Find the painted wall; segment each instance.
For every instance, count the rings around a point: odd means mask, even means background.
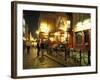
[[[33,78],[21,79],[12,79],[10,78],[11,64],[11,0],[0,0],[0,80],[33,80]],[[97,74],[80,75],[69,76],[53,77],[38,78],[34,78],[34,80],[100,80],[100,58],[98,60],[98,67],[99,73]],[[31,0],[29,1],[46,2],[57,3],[72,4],[78,4],[82,5],[80,4],[88,5],[100,5],[100,1],[100,0]],[[100,23],[100,6],[99,6],[98,11],[99,9],[98,13],[98,17]],[[100,47],[100,35],[98,38],[98,47]],[[100,34],[100,27],[98,27],[98,34]],[[100,55],[99,53],[98,56],[99,58],[100,56]],[[100,49],[98,49],[99,52],[98,53],[100,52]],[[100,26],[99,22],[98,25],[99,26]],[[26,0],[28,1],[30,0]]]

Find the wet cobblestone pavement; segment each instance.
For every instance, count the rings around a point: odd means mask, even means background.
[[[46,54],[45,52],[43,57],[41,56],[37,57],[37,50],[33,48],[32,49],[31,47],[30,52],[29,54],[25,53],[24,52],[23,64],[24,62],[23,67],[24,69],[28,69],[41,68],[50,68],[54,67],[52,68],[56,67],[60,67],[64,66],[58,63],[46,56],[44,55]]]
[[[88,58],[87,55],[85,55],[86,59],[85,57],[85,62],[83,58],[81,60],[81,64],[80,61],[79,57],[80,59],[80,57],[78,53],[76,52],[73,53],[73,56],[71,53],[69,58],[68,56],[66,61],[64,58],[64,53],[63,52],[59,52],[57,55],[54,51],[52,54],[47,54],[46,49],[44,52],[44,56],[40,56],[42,55],[38,56],[37,58],[37,49],[32,47],[31,46],[29,53],[27,53],[27,49],[24,50],[23,59],[23,69],[29,69],[44,68],[52,68],[63,67],[67,67],[80,66],[80,63],[82,67],[82,65],[85,66],[83,65],[87,66],[88,61],[87,63],[88,59],[87,61]],[[76,59],[75,61],[76,58],[73,57],[77,57],[77,61]],[[41,54],[41,52],[39,53]],[[84,54],[86,54],[85,52]],[[76,54],[78,55],[75,55]]]

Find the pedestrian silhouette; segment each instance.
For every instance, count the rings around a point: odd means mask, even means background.
[[[70,55],[70,50],[68,42],[68,40],[66,40],[66,44],[64,45],[65,51],[65,60],[67,60],[67,59]]]
[[[40,43],[41,42],[37,41],[37,58],[40,54]]]
[[[41,42],[41,52],[42,58],[44,54],[45,44],[44,42]]]

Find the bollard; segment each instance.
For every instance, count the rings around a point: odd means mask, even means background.
[[[90,50],[88,50],[88,65],[90,65]]]
[[[80,56],[80,67],[81,65],[81,48],[79,52]]]

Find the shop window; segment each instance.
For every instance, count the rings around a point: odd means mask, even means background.
[[[76,37],[76,44],[81,44],[82,42],[82,32],[77,32],[75,33]]]

